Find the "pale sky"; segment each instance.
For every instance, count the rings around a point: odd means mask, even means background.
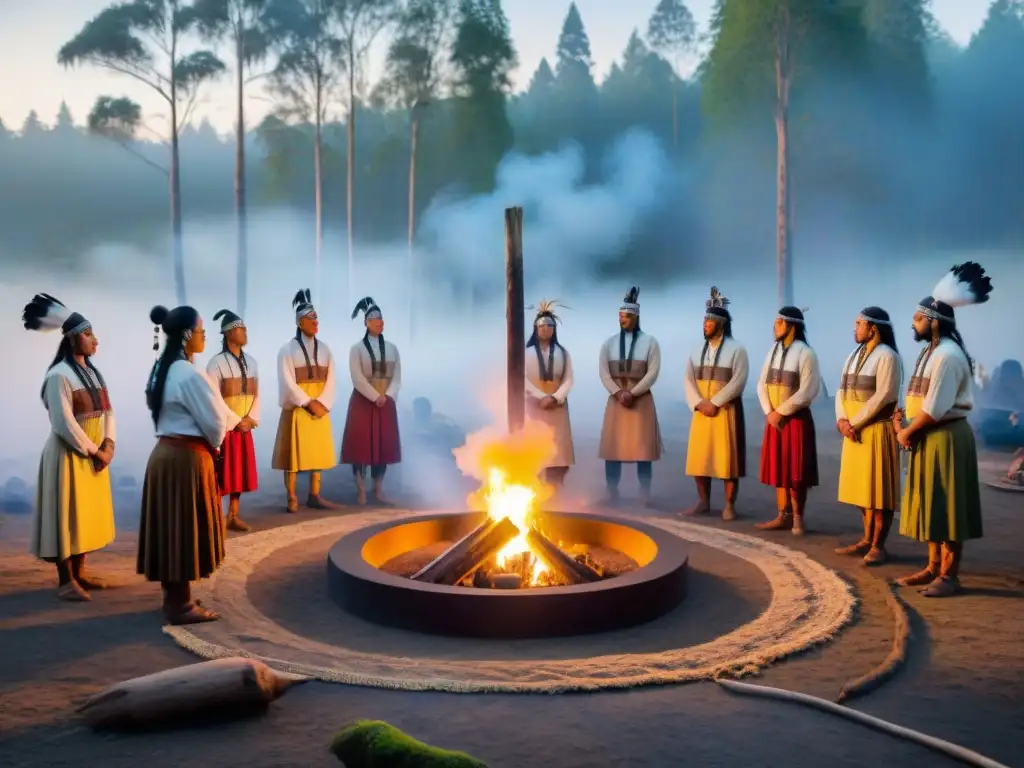
[[[66,100],[77,123],[83,123],[97,95],[129,96],[142,104],[144,112],[151,117],[163,111],[162,100],[146,87],[126,77],[91,68],[66,71],[56,63],[57,49],[112,0],[0,0],[0,49],[4,55],[3,86],[0,90],[0,116],[9,129],[19,129],[29,111],[35,107],[43,122],[51,125],[61,100]],[[503,0],[521,63],[515,77],[517,90],[523,88],[542,57],[553,57],[561,24],[569,4],[569,0]],[[638,27],[642,33],[657,0],[577,0],[591,43],[597,77],[602,77],[622,52],[633,28]],[[957,43],[966,44],[985,18],[990,0],[932,0],[932,11]],[[207,118],[221,131],[230,131],[233,121],[230,76],[222,81],[205,85],[195,120]],[[701,30],[705,30],[714,0],[687,0]],[[250,128],[268,110],[269,104],[257,96],[259,89],[254,87],[249,106]],[[376,51],[371,62],[371,80],[380,68],[383,53]]]

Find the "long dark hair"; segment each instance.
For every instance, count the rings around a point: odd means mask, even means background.
[[[879,335],[879,339],[880,343],[888,346],[898,353],[898,349],[895,337],[895,333],[888,314],[885,310],[879,307],[872,306],[862,310],[861,314],[863,318],[874,325]]]
[[[99,390],[107,388],[104,379],[89,357],[85,357],[85,365],[94,375],[99,386],[94,385],[84,370],[75,359],[74,352],[74,337],[64,335],[58,347],[57,352],[47,371],[51,370],[62,362],[66,362],[74,372],[84,388],[90,395],[95,411],[103,411],[103,403]],[[45,381],[39,395],[45,401]]]
[[[538,315],[534,322],[532,334],[526,344],[526,348],[536,347],[539,342],[537,331],[537,320],[545,317],[553,319],[553,316],[549,313],[543,313]],[[553,331],[550,343],[554,346],[561,348],[564,353],[564,349],[558,340],[557,321],[553,327]]]
[[[798,307],[792,306],[785,306],[780,309],[778,314],[786,321],[788,325],[794,329],[794,340],[807,343],[806,326],[804,319],[803,313]]]
[[[954,321],[943,318],[939,318],[937,322],[939,338],[949,338],[955,342],[960,348],[964,354],[969,364],[972,374],[975,370],[975,362],[968,352],[963,339],[960,333],[955,326]]]
[[[166,336],[164,350],[154,365],[150,375],[146,393],[147,405],[152,415],[154,426],[157,425],[162,408],[167,376],[170,368],[175,362],[186,359],[185,350],[185,333],[193,330],[198,323],[199,315],[195,309],[189,306],[181,306],[169,311],[164,306],[156,306],[151,310],[150,319],[153,324],[161,327]]]

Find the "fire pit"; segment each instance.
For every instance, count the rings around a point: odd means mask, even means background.
[[[648,622],[674,609],[686,596],[688,554],[682,540],[664,530],[616,517],[547,511],[531,515],[529,521],[491,511],[408,518],[361,529],[340,539],[327,555],[330,595],[343,609],[372,622],[428,633],[501,638],[553,637],[599,632]]]

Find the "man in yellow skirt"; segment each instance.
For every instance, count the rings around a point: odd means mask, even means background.
[[[298,291],[293,300],[297,328],[295,336],[282,347],[278,356],[279,402],[282,409],[272,459],[272,469],[283,471],[287,497],[287,513],[298,512],[296,489],[296,473],[310,473],[310,482],[307,506],[314,509],[329,509],[335,506],[321,497],[321,472],[333,468],[337,463],[329,414],[334,402],[336,391],[335,363],[329,348],[317,338],[319,327],[317,314],[309,290]]]
[[[712,286],[703,321],[704,343],[693,351],[686,364],[685,392],[688,405],[693,413],[689,436],[685,474],[695,478],[699,499],[697,504],[685,511],[688,516],[710,514],[710,499],[712,479],[721,479],[725,486],[725,504],[722,511],[722,519],[728,521],[736,519],[735,505],[740,478],[745,476],[746,460],[745,422],[742,399],[749,372],[749,361],[745,348],[733,339],[729,301]]]
[[[868,307],[861,312],[854,324],[854,339],[858,346],[847,358],[835,399],[837,429],[843,437],[838,493],[838,501],[858,507],[862,511],[863,533],[859,542],[835,549],[836,554],[863,556],[865,565],[877,565],[886,561],[885,543],[892,524],[899,488],[899,451],[892,416],[896,409],[902,377],[902,367],[889,315],[880,307]]]
[[[896,581],[903,586],[925,586],[925,597],[947,597],[960,591],[958,579],[964,541],[983,536],[977,448],[974,433],[966,418],[973,407],[973,365],[957,327],[953,308],[986,302],[993,288],[981,265],[971,261],[954,267],[919,304],[913,317],[914,339],[926,345],[917,359],[907,392],[905,414],[899,411],[894,414],[898,443],[910,453],[902,495],[900,534],[928,544],[928,567]]]

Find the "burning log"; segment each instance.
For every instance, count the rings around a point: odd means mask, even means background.
[[[531,549],[549,569],[555,572],[570,585],[596,582],[603,578],[601,574],[585,562],[580,562],[568,555],[542,533],[535,528],[531,528],[526,535],[526,539]]]
[[[453,586],[471,574],[516,537],[520,530],[506,517],[492,526],[477,539],[469,542],[458,553],[450,550],[451,554],[446,563],[437,565],[430,579],[421,577],[417,580]]]
[[[488,518],[478,526],[413,575],[410,579],[422,581],[434,582],[436,576],[450,567],[452,563],[463,558],[479,541],[497,525],[497,521]]]

